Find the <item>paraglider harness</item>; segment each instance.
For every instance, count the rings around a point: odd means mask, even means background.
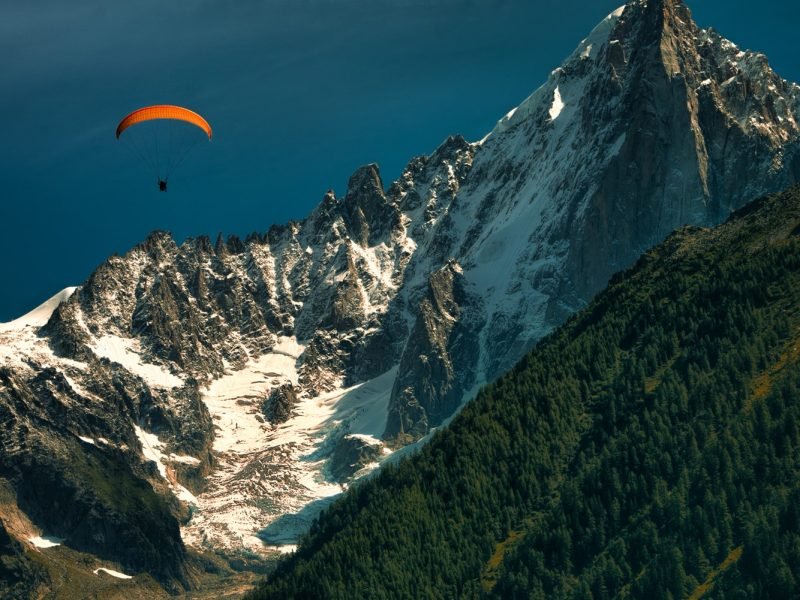
[[[158,183],[159,191],[164,192],[168,191],[167,190],[167,180],[163,180],[159,178]]]

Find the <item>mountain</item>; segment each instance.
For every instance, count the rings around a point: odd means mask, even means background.
[[[750,205],[717,229],[690,227],[680,229],[622,273],[591,304],[546,339],[507,374],[486,388],[415,456],[358,485],[322,515],[296,554],[285,560],[253,598],[433,598],[489,596],[503,598],[796,598],[800,592],[800,464],[797,459],[800,448],[800,186]]]
[[[386,187],[375,164],[355,171],[343,197],[329,191],[308,218],[246,237],[192,238],[178,245],[167,232],[156,232],[123,256],[110,257],[83,284],[54,298],[32,314],[0,327],[0,484],[28,521],[11,533],[24,542],[47,535],[125,572],[150,573],[171,590],[196,585],[196,552],[261,553],[290,548],[332,498],[407,444],[426,440],[481,387],[509,369],[546,334],[588,303],[613,275],[679,225],[714,225],[756,195],[783,189],[800,178],[799,136],[800,88],[774,74],[763,55],[742,51],[713,31],[697,29],[686,7],[676,0],[633,1],[604,19],[537,91],[502,119],[485,138],[473,144],[452,136],[430,155],[412,159],[398,180]]]

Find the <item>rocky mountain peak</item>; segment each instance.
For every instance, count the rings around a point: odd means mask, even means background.
[[[320,203],[321,208],[329,209],[336,205],[337,201],[335,193],[332,189],[328,189]]]
[[[218,257],[223,258],[229,254],[229,252],[224,236],[220,231],[217,236],[214,248],[215,253]]]
[[[693,75],[698,63],[693,39],[698,29],[687,6],[681,0],[650,0],[646,3],[635,2],[628,5],[622,16],[623,23],[621,29],[625,27],[624,22],[629,20],[637,22],[636,35],[633,39],[624,40],[629,49],[634,47],[644,50],[651,48],[656,49],[659,60],[670,77],[680,74]]]
[[[154,259],[158,260],[159,258],[173,253],[176,249],[176,245],[170,232],[161,230],[153,230],[137,248],[141,250]]]
[[[374,163],[359,167],[349,178],[346,200],[363,199],[374,197],[385,199],[383,191],[383,183],[380,174],[379,166]]]
[[[649,30],[659,37],[673,33],[685,27],[690,31],[697,28],[694,24],[690,10],[683,0],[631,0],[624,9],[632,13],[638,10],[642,11],[648,25],[654,26]]]
[[[451,135],[442,143],[434,151],[430,158],[430,162],[437,164],[444,161],[454,161],[458,160],[459,154],[470,150],[470,145],[462,135]]]
[[[343,202],[343,209],[345,221],[355,240],[363,246],[368,246],[376,243],[391,230],[397,219],[396,208],[390,205],[384,191],[383,184],[378,167],[375,163],[359,167],[349,179],[347,193]]]
[[[187,243],[192,244],[196,250],[196,251],[205,255],[210,255],[214,251],[210,239],[207,235],[201,235],[196,238],[187,240]]]

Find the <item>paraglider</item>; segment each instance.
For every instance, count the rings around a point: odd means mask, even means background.
[[[169,175],[181,163],[192,147],[205,137],[210,141],[212,137],[212,129],[206,119],[196,112],[180,106],[172,105],[154,105],[137,109],[126,116],[120,121],[116,129],[116,138],[128,143],[130,148],[150,167],[156,177],[159,191],[166,192]]]

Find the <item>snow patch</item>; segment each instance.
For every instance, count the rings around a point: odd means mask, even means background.
[[[564,103],[561,96],[560,90],[558,86],[556,86],[553,96],[553,102],[549,110],[549,114],[552,122],[559,117],[564,107]]]
[[[128,370],[145,380],[150,386],[169,388],[183,386],[183,380],[167,371],[164,367],[142,362],[140,346],[138,340],[109,335],[105,335],[99,338],[95,338],[94,343],[91,347],[92,351],[98,356],[120,364]]]
[[[40,548],[49,548],[59,546],[64,540],[63,538],[59,538],[50,536],[35,536],[28,539],[35,547]]]
[[[141,444],[144,457],[151,461],[155,462],[162,477],[167,480],[166,466],[162,461],[164,456],[159,449],[164,445],[156,435],[145,431],[140,426],[134,425],[134,431]]]
[[[350,439],[358,439],[369,445],[374,445],[383,446],[383,442],[376,436],[363,434],[349,434],[344,437]]]
[[[89,444],[94,445],[96,445],[96,441],[92,438],[82,436],[78,435],[77,437],[82,441]]]
[[[610,147],[607,154],[610,157],[616,156],[619,152],[621,150],[622,146],[625,142],[627,133],[624,131]]]
[[[155,434],[147,432],[135,424],[134,430],[142,446],[142,453],[147,459],[156,463],[160,475],[168,482],[169,486],[175,495],[182,501],[194,504],[197,500],[195,496],[184,487],[178,483],[173,474],[168,472],[166,462],[170,461],[194,464],[199,464],[199,460],[192,457],[173,455],[166,456],[161,450],[164,445]]]
[[[199,465],[201,461],[195,457],[190,456],[170,454],[168,459],[172,462],[195,465]]]
[[[113,577],[120,579],[132,579],[133,577],[112,569],[105,568],[101,567],[101,568],[96,569],[92,572],[96,575],[99,575],[100,572],[103,572]]]

